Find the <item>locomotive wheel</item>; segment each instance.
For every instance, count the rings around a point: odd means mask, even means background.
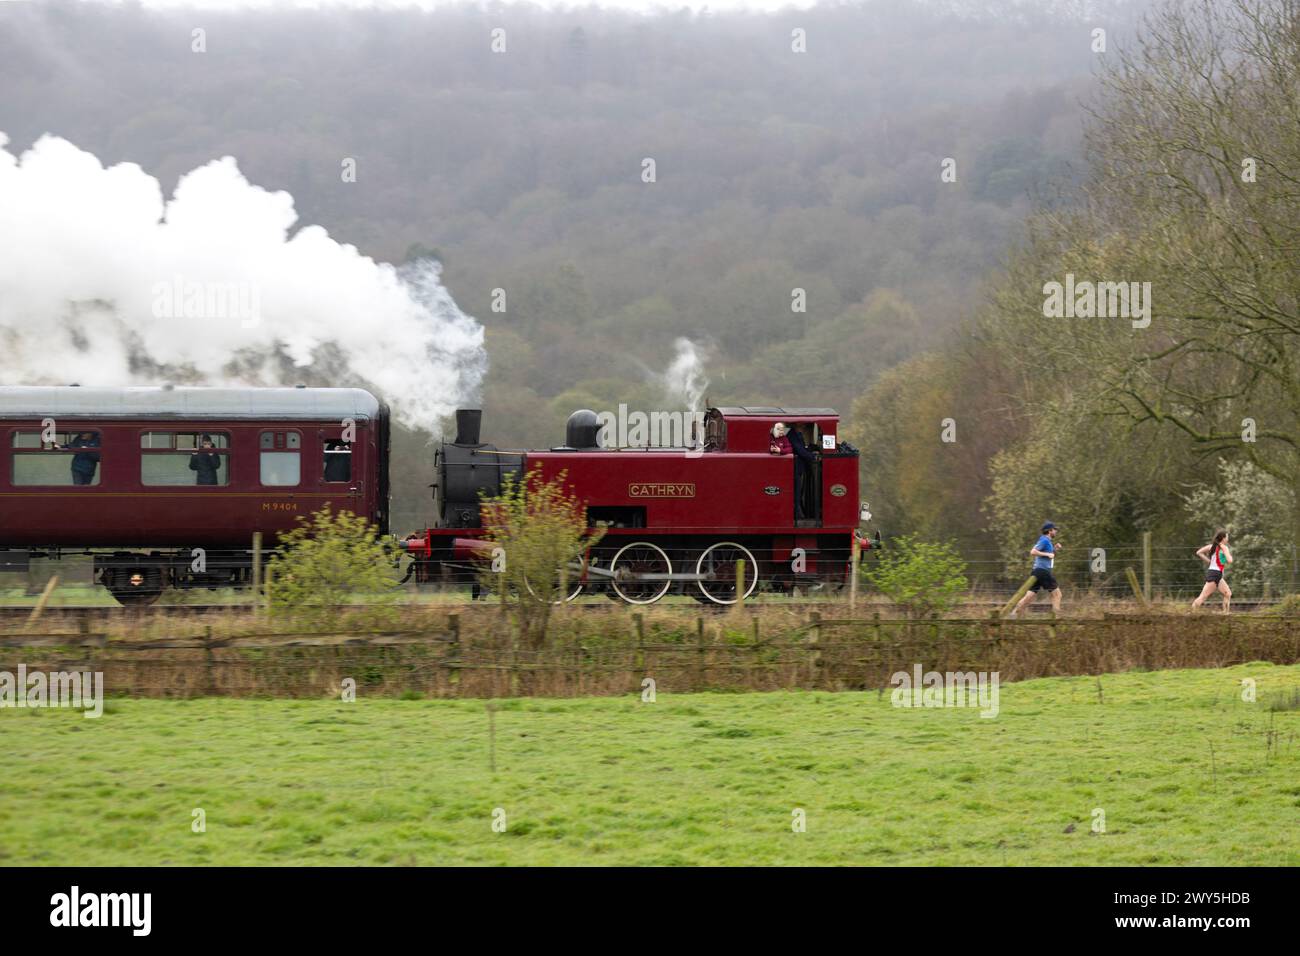
[[[637,577],[643,574],[672,574],[671,563],[666,553],[658,546],[649,542],[640,541],[627,544],[615,554],[610,567],[613,576],[610,580],[611,587],[623,601],[632,604],[651,604],[663,597],[671,587],[672,581],[668,579],[642,580]]]
[[[743,596],[747,598],[754,592],[758,582],[758,565],[752,553],[742,545],[734,542],[719,542],[706,549],[697,561],[696,572],[700,577],[697,583],[704,597],[711,602],[722,605],[729,605],[737,603],[736,561],[742,559],[746,562],[746,588]]]
[[[581,577],[583,571],[570,568],[568,572],[569,582],[569,593],[562,598],[554,598],[549,603],[556,606],[575,600],[582,593],[584,586]],[[524,582],[528,593],[540,601],[542,599],[526,578]],[[557,592],[560,584],[560,576],[558,568],[552,588],[553,593]]]

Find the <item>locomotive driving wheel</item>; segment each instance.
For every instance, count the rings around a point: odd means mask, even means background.
[[[697,582],[704,599],[723,606],[737,603],[736,561],[745,560],[745,588],[743,596],[747,598],[754,592],[758,582],[758,564],[750,550],[737,542],[720,542],[712,545],[701,554],[696,564]]]
[[[626,602],[632,604],[651,604],[663,597],[672,585],[671,575],[672,569],[668,555],[658,546],[650,542],[640,541],[627,544],[614,555],[610,567],[611,574],[610,585],[615,593]]]
[[[556,596],[551,599],[549,603],[556,606],[573,601],[581,594],[584,588],[582,577],[586,570],[586,565],[579,557],[578,561],[582,566],[578,568],[568,567],[565,571],[568,588],[568,593],[563,596],[559,596],[562,579],[560,569],[556,569],[551,587],[551,593]],[[525,577],[524,583],[527,590],[534,598],[541,600],[541,595]]]

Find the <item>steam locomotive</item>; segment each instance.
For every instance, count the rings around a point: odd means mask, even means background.
[[[245,586],[256,579],[255,534],[269,550],[298,520],[327,505],[362,516],[388,534],[389,410],[365,390],[325,388],[93,388],[69,387],[0,387],[0,571],[24,571],[33,557],[91,554],[95,579],[124,604],[151,604],[167,589]],[[606,525],[604,537],[574,568],[568,599],[591,591],[634,604],[649,604],[674,591],[722,605],[737,601],[736,560],[746,561],[745,597],[759,588],[834,587],[844,583],[858,523],[858,452],[839,439],[837,414],[828,408],[709,408],[689,442],[679,447],[602,447],[599,416],[584,410],[569,416],[565,445],[542,451],[505,451],[480,441],[481,411],[458,411],[456,438],[440,443],[434,458],[436,524],[402,541],[416,582],[448,581],[480,572],[485,546],[481,498],[499,493],[506,475],[537,469],[545,481],[560,475],[587,510],[588,523]],[[793,460],[769,454],[769,433],[777,420],[799,430],[821,459],[812,464],[802,518],[796,518]]]
[[[760,585],[775,589],[839,587],[846,581],[855,537],[860,548],[872,546],[857,529],[869,513],[858,502],[858,451],[838,437],[838,413],[828,408],[717,407],[704,414],[702,434],[683,447],[609,447],[601,442],[602,419],[590,410],[579,410],[568,418],[564,445],[542,451],[510,452],[480,441],[481,412],[472,409],[457,412],[457,438],[441,444],[435,455],[437,526],[408,537],[402,544],[413,559],[415,580],[428,583],[471,568],[491,550],[483,539],[481,500],[498,495],[507,476],[536,471],[544,482],[559,477],[586,506],[589,526],[604,525],[601,541],[569,569],[567,601],[592,590],[631,604],[650,604],[675,591],[708,603],[728,605],[752,594]],[[771,430],[778,421],[800,431],[807,447],[820,450],[811,466],[802,509],[795,501],[795,464],[790,457],[770,454]],[[737,560],[747,568],[743,582],[737,582]]]

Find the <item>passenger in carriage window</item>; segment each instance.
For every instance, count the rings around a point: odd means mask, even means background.
[[[204,433],[201,437],[200,450],[191,454],[189,462],[189,469],[196,472],[196,485],[219,485],[218,476],[221,465],[221,456],[213,451],[215,445],[210,435]]]
[[[100,460],[100,454],[96,451],[81,451],[73,455],[70,465],[73,485],[92,485]],[[100,445],[99,433],[92,431],[82,431],[64,447],[54,443],[54,449],[78,449],[89,448],[98,449]]]
[[[350,471],[351,451],[349,443],[341,440],[327,440],[324,452],[324,464],[323,481],[328,482],[346,482],[350,480]]]

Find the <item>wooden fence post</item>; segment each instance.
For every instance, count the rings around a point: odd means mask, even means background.
[[[1130,566],[1126,568],[1126,575],[1130,585],[1137,599],[1145,611],[1149,607],[1149,603],[1138,580],[1135,570]]]
[[[641,689],[641,682],[646,675],[644,644],[644,618],[642,612],[633,612],[632,616],[636,637],[636,643],[633,652],[632,673],[632,685],[635,692]]]
[[[704,685],[705,673],[706,635],[704,618],[702,616],[697,619],[697,652],[696,675],[696,690],[702,690]]]
[[[204,691],[207,696],[217,696],[217,691],[214,672],[213,643],[213,630],[211,625],[206,625],[204,629],[205,686]]]
[[[860,544],[856,531],[851,534],[850,593],[850,616],[855,617],[857,598],[860,556]]]
[[[48,579],[36,604],[29,615],[27,623],[30,625],[35,623],[41,616],[53,591],[57,586],[59,581],[59,577],[56,573]]]
[[[1017,590],[1013,596],[1001,609],[1002,615],[1010,614],[1017,604],[1026,593],[1035,580],[1034,576],[1031,575]]]
[[[251,577],[253,612],[255,616],[259,614],[261,601],[260,594],[262,571],[262,545],[263,539],[260,530],[253,533],[252,546],[252,560]]]
[[[737,592],[736,605],[737,609],[743,611],[746,579],[746,564],[745,559],[741,558],[736,561],[735,571]]]
[[[821,663],[821,653],[819,645],[820,641],[821,617],[820,613],[814,611],[809,614],[809,637],[807,643],[809,650],[808,681],[810,689],[817,687]]]
[[[1143,566],[1143,596],[1146,604],[1150,604],[1152,596],[1152,532],[1144,530],[1142,538]]]

